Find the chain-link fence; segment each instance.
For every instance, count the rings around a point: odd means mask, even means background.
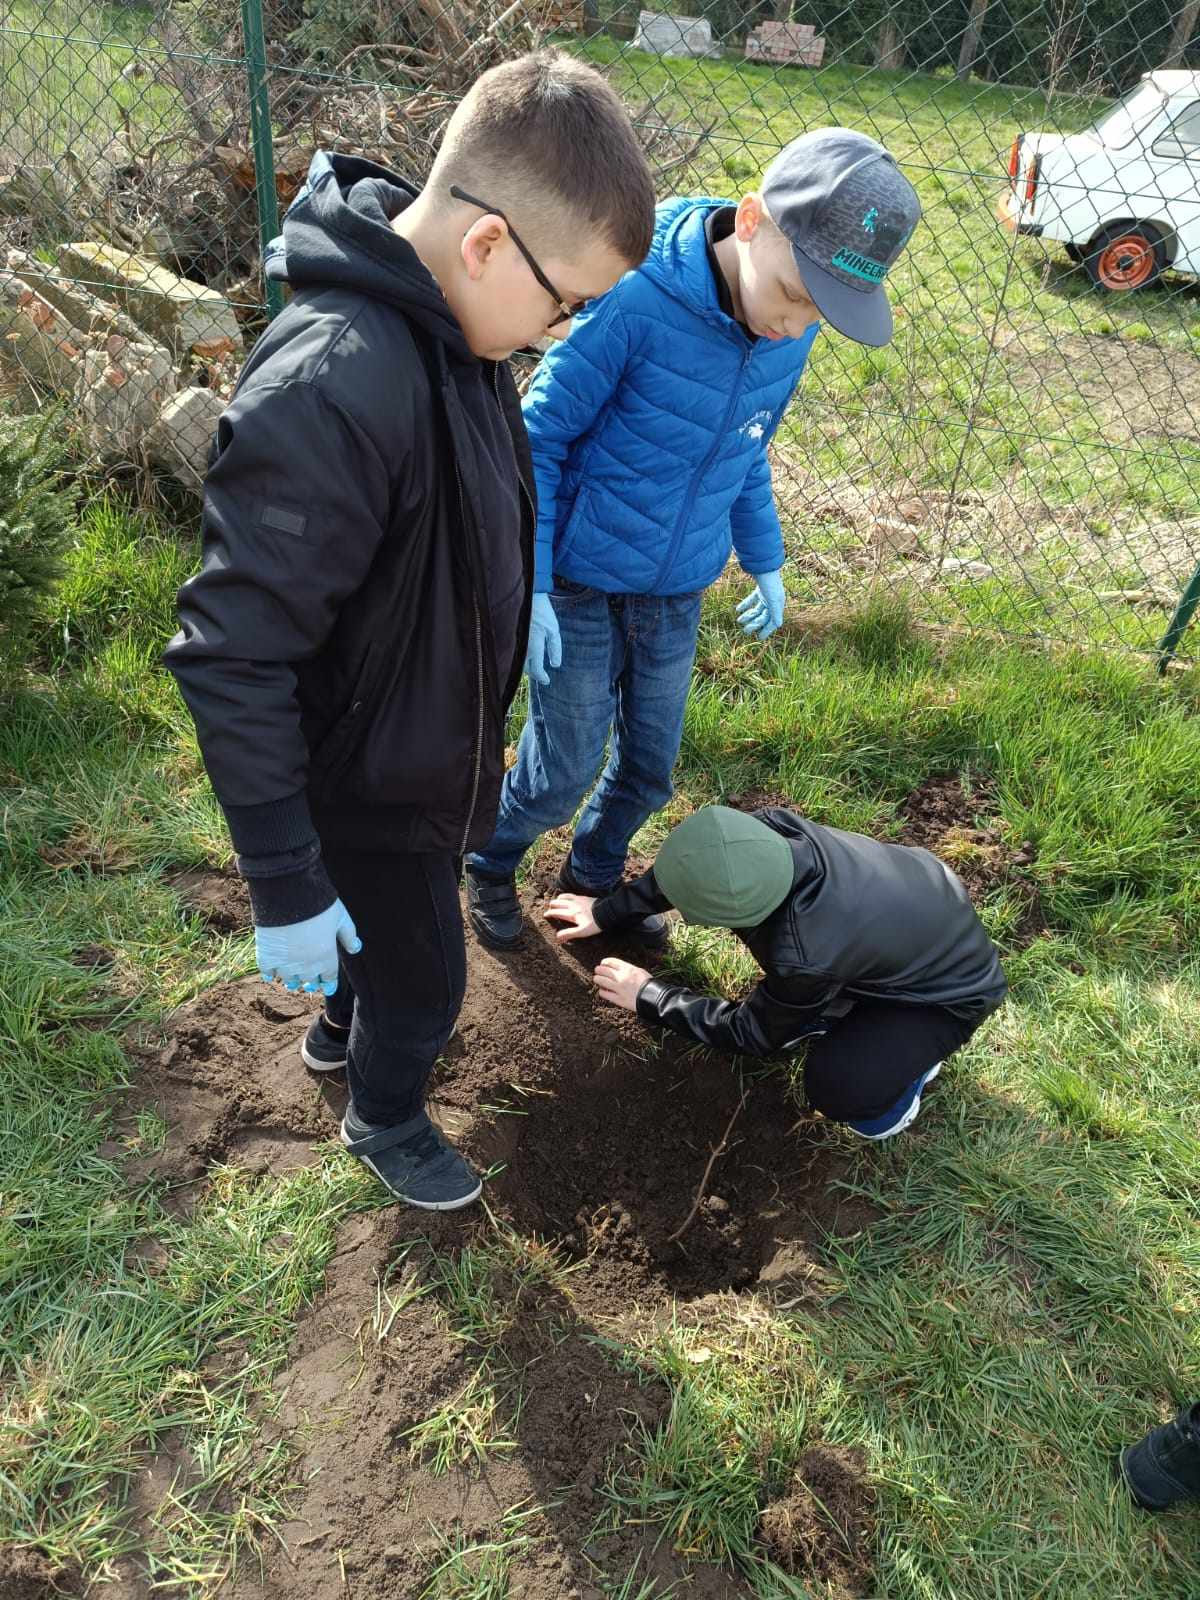
[[[834,122],[866,130],[888,145],[920,192],[926,219],[891,280],[897,336],[882,352],[824,335],[774,447],[775,477],[798,592],[813,604],[902,589],[925,619],[948,626],[1151,649],[1162,636],[1200,553],[1200,191],[1200,0],[933,0],[863,0],[851,7],[829,0],[707,0],[688,16],[600,0],[251,0],[116,6],[81,0],[10,0],[0,32],[0,232],[8,259],[0,280],[0,378],[12,406],[65,394],[99,459],[159,462],[195,487],[219,404],[267,314],[259,252],[320,146],[368,155],[420,182],[454,103],[483,68],[548,39],[595,62],[625,96],[664,192],[740,196],[789,137]]]

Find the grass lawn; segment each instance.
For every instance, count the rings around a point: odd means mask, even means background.
[[[786,1597],[856,1592],[903,1600],[1116,1596],[1169,1600],[1200,1590],[1200,1522],[1186,1513],[1154,1521],[1134,1515],[1111,1483],[1111,1451],[1199,1389],[1196,1095],[1200,1024],[1197,686],[1192,673],[1163,684],[1138,662],[924,637],[891,608],[796,622],[767,650],[749,646],[729,627],[734,589],[710,596],[674,817],[710,797],[769,790],[827,823],[890,832],[905,796],[933,775],[955,774],[990,799],[998,846],[959,837],[950,856],[966,872],[981,852],[1031,841],[1033,865],[982,896],[982,913],[1005,951],[1013,998],[952,1066],[913,1135],[877,1151],[831,1135],[841,1181],[869,1224],[814,1233],[807,1291],[783,1298],[762,1284],[618,1317],[602,1329],[608,1348],[666,1387],[665,1411],[641,1426],[596,1509],[600,1533],[642,1526],[730,1585],[703,1592]],[[175,688],[154,665],[192,548],[102,502],[92,507],[39,639],[40,663],[5,710],[0,735],[3,800],[0,1206],[0,1550],[18,1575],[62,1569],[68,1594],[131,1551],[167,1594],[215,1594],[236,1552],[271,1551],[305,1487],[292,1451],[305,1437],[269,1425],[296,1315],[317,1294],[341,1224],[378,1203],[372,1184],[330,1144],[315,1164],[278,1174],[221,1160],[182,1186],[128,1182],[128,1168],[170,1134],[150,1113],[130,1121],[122,1091],[141,1075],[129,1039],[151,1035],[171,1008],[251,970],[248,935],[217,936],[183,906],[171,874],[228,854]],[[494,1207],[432,1238],[388,1212],[386,1268],[348,1316],[383,1340],[421,1307],[463,1347],[462,1387],[411,1415],[422,1472],[513,1470],[544,1367],[517,1374],[496,1357],[503,1329],[533,1282],[585,1305],[593,1258],[546,1250],[511,1220],[500,1176]],[[855,1591],[780,1564],[763,1544],[758,1511],[813,1442],[856,1451],[875,1499],[869,1586]],[[481,1542],[460,1523],[439,1527],[417,1592],[438,1596],[523,1595],[521,1567],[551,1536],[514,1504]],[[732,940],[695,930],[676,937],[673,964],[733,992],[750,976]],[[594,1592],[642,1599],[687,1593],[639,1562],[611,1565],[599,1554]],[[652,1050],[640,1061],[623,1035],[617,1059],[638,1074],[668,1073]],[[662,1105],[686,1109],[687,1086],[670,1067]],[[743,1145],[724,1159],[726,1186],[753,1156]],[[1040,932],[1022,922],[1031,883],[1040,900]],[[795,1132],[799,1152],[822,1130],[807,1120]],[[390,1287],[418,1244],[403,1293]],[[146,1522],[145,1482],[162,1497]]]

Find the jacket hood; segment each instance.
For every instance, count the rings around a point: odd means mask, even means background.
[[[339,287],[394,304],[416,323],[464,357],[472,355],[460,327],[435,280],[412,246],[391,227],[392,221],[416,198],[418,191],[404,179],[380,165],[361,158],[316,151],[306,179],[285,215],[282,234],[271,242],[263,256],[268,277],[289,283],[293,289]]]
[[[663,290],[724,331],[739,330],[737,323],[721,309],[707,251],[706,222],[712,211],[730,206],[728,199],[685,198],[665,201],[656,208],[656,224],[650,252],[640,269]]]

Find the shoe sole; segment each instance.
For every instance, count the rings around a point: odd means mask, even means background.
[[[932,1082],[939,1076],[942,1069],[942,1063],[937,1063],[927,1074],[909,1109],[894,1126],[879,1134],[866,1134],[861,1132],[851,1124],[847,1124],[851,1131],[870,1142],[879,1142],[893,1137],[907,1130],[916,1119],[920,1111],[923,1094]]]
[[[359,1154],[356,1158],[372,1172],[395,1199],[418,1209],[433,1211],[455,1211],[471,1204],[482,1195],[482,1181],[478,1181],[473,1191],[465,1196],[447,1201],[423,1201],[402,1193],[392,1186],[369,1157]],[[345,1135],[342,1131],[340,1135],[344,1147],[349,1145]]]

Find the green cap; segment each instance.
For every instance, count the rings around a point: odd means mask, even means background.
[[[756,926],[783,902],[793,885],[793,857],[787,841],[759,819],[727,807],[715,805],[701,808],[670,834],[659,851],[653,869],[660,890],[688,923],[731,928]]]

